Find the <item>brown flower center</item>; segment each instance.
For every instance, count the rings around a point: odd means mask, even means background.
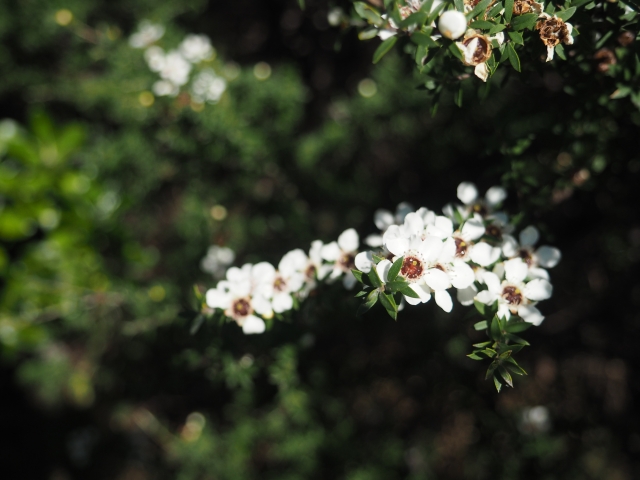
[[[422,262],[419,258],[412,256],[408,256],[404,258],[400,273],[404,277],[410,280],[414,280],[421,277],[424,269]]]
[[[280,292],[284,291],[286,288],[286,281],[281,277],[277,277],[275,281],[274,282],[274,290]]]
[[[239,299],[234,302],[232,306],[232,311],[234,315],[240,317],[244,317],[252,313],[251,305],[248,300],[243,298],[244,299]]]
[[[561,42],[566,44],[569,40],[570,36],[569,30],[565,22],[561,19],[552,17],[538,21],[535,28],[539,30],[540,37],[545,45],[548,46],[554,47]]]
[[[455,252],[456,257],[464,257],[467,253],[469,246],[469,244],[461,238],[457,237],[454,237],[455,244],[456,248],[456,254]]]
[[[532,253],[528,250],[523,248],[519,250],[518,255],[529,267],[531,267],[533,263],[533,258]]]
[[[311,264],[307,267],[307,268],[305,272],[306,277],[310,279],[314,278],[316,274],[316,269],[315,265]]]
[[[355,268],[355,255],[352,253],[345,253],[339,258],[338,263],[344,270],[349,271]]]
[[[502,296],[508,304],[513,305],[521,305],[523,298],[521,291],[517,287],[511,286],[506,286],[503,290]]]
[[[473,205],[472,210],[473,212],[478,213],[482,216],[484,216],[488,214],[488,210],[487,210],[486,206],[480,203],[478,203]]]
[[[499,240],[502,239],[502,232],[501,228],[496,225],[491,224],[493,225],[489,225],[486,229],[486,234]]]
[[[484,62],[490,58],[492,50],[492,48],[488,40],[483,36],[477,35],[469,37],[462,42],[465,47],[467,47],[475,40],[477,40],[469,65],[474,66],[478,65]]]

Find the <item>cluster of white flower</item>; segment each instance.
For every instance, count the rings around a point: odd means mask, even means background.
[[[217,103],[227,88],[227,84],[224,78],[220,76],[209,66],[192,75],[193,70],[215,58],[216,52],[207,36],[191,34],[186,36],[177,48],[166,52],[159,46],[154,44],[164,36],[164,27],[144,20],[140,25],[138,31],[130,37],[129,44],[134,48],[145,49],[144,57],[150,70],[158,74],[160,78],[152,87],[153,92],[158,96],[177,96],[183,87],[191,81],[189,92],[196,103]]]
[[[557,248],[546,246],[535,247],[539,237],[538,229],[530,226],[521,231],[517,239],[513,236],[514,226],[510,224],[508,215],[498,209],[506,197],[506,191],[500,187],[491,187],[482,199],[473,183],[463,182],[458,186],[457,195],[462,204],[449,204],[444,207],[442,216],[424,207],[416,210],[406,203],[400,204],[394,214],[386,210],[375,211],[374,221],[381,233],[366,238],[365,243],[378,250],[359,251],[359,237],[354,229],[345,230],[335,242],[324,244],[318,240],[313,242],[309,253],[296,249],[284,255],[277,268],[266,262],[227,269],[226,278],[206,293],[206,304],[212,309],[221,309],[227,317],[236,321],[246,333],[262,333],[265,329],[264,319],[272,318],[275,313],[283,313],[291,309],[322,281],[332,282],[342,277],[345,288],[351,289],[356,283],[355,270],[368,274],[374,268],[383,285],[377,289],[384,293],[392,265],[400,259],[398,276],[410,289],[402,298],[409,305],[425,304],[432,298],[447,313],[454,307],[449,289],[456,288],[458,301],[465,306],[475,302],[497,306],[497,315],[505,320],[515,315],[537,326],[545,319],[536,306],[538,302],[550,298],[552,290],[547,269],[555,266],[562,256]]]

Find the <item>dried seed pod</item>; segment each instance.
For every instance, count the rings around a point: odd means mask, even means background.
[[[513,6],[513,15],[517,16],[522,15],[528,13],[536,13],[540,14],[543,10],[543,5],[533,0],[515,0]]]
[[[463,62],[465,65],[476,66],[487,61],[491,57],[492,51],[491,43],[488,37],[474,32],[471,34],[467,33],[461,43],[464,47],[463,54],[464,52],[464,60]]]
[[[552,60],[554,55],[554,48],[561,43],[568,45],[573,44],[573,38],[571,34],[572,30],[572,25],[555,16],[551,16],[543,13],[540,20],[536,24],[536,29],[539,30],[540,37],[547,48],[547,57],[546,61]]]
[[[599,72],[605,72],[609,70],[610,65],[613,65],[617,63],[616,57],[613,51],[607,48],[602,48],[595,53],[593,58],[598,62],[596,67]]]

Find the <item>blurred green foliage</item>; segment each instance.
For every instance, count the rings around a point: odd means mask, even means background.
[[[3,389],[15,415],[6,416],[6,478],[183,478],[343,478],[351,480],[402,478],[632,479],[638,475],[638,417],[632,406],[638,387],[631,381],[637,361],[639,283],[633,274],[640,258],[638,111],[629,99],[601,102],[611,83],[560,75],[549,65],[490,90],[482,102],[470,88],[461,110],[444,99],[435,118],[411,64],[390,53],[370,71],[371,48],[326,27],[327,3],[308,1],[304,14],[292,2],[190,2],[4,1],[0,1],[0,62],[6,74],[0,87],[0,100],[11,119],[0,124],[0,341]],[[497,397],[480,366],[464,357],[470,344],[480,339],[460,308],[448,319],[429,304],[393,325],[382,311],[361,321],[353,317],[358,303],[338,287],[327,287],[263,337],[245,337],[232,325],[206,324],[192,336],[194,281],[202,290],[214,282],[197,268],[210,243],[228,245],[238,253],[238,262],[277,261],[289,248],[306,248],[313,239],[333,240],[346,226],[370,234],[373,210],[407,200],[436,209],[453,199],[457,183],[471,179],[483,187],[502,181],[510,190],[509,208],[525,225],[534,221],[564,253],[564,261],[551,273],[557,290],[522,362],[530,376]],[[210,34],[219,55],[209,65],[228,79],[228,89],[217,105],[196,105],[188,96],[148,98],[154,80],[141,51],[128,47],[127,38],[145,17],[166,25],[163,47],[174,49],[186,33]],[[551,417],[546,429],[526,420],[524,411],[543,404]],[[273,73],[261,81],[253,72],[257,61],[269,61]],[[62,8],[73,14],[66,26],[55,19]]]

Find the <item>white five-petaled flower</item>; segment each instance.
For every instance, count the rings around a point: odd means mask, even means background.
[[[384,244],[382,235],[383,235],[391,225],[398,225],[404,222],[404,220],[407,214],[413,211],[413,207],[408,202],[401,202],[396,208],[395,214],[385,209],[378,209],[374,214],[374,222],[377,228],[380,230],[381,234],[373,234],[366,237],[365,242],[368,245],[372,247],[380,247]]]
[[[215,277],[220,277],[224,276],[225,269],[235,261],[235,253],[229,248],[216,245],[213,245],[208,248],[207,254],[201,261],[201,269]]]
[[[209,102],[214,104],[218,102],[227,88],[227,83],[225,79],[219,76],[211,69],[205,69],[196,75],[192,82],[191,93],[194,100],[199,103]]]
[[[185,37],[179,46],[179,50],[183,57],[190,62],[195,64],[213,57],[215,51],[212,46],[209,38],[205,35],[200,35],[190,34]]]
[[[145,48],[157,41],[164,35],[165,29],[163,25],[153,23],[147,20],[143,20],[138,27],[138,31],[129,37],[129,45],[134,48]]]
[[[513,314],[519,316],[524,320],[538,326],[545,318],[535,306],[538,301],[550,298],[552,291],[552,286],[547,280],[538,278],[525,283],[528,272],[527,264],[521,258],[514,258],[504,263],[505,278],[502,282],[496,273],[486,272],[482,276],[488,289],[480,292],[475,296],[477,301],[489,305],[498,302],[498,316],[507,319]]]
[[[496,208],[500,206],[507,196],[506,192],[503,187],[495,186],[489,188],[485,194],[484,198],[480,198],[477,188],[472,182],[461,182],[457,188],[457,198],[464,204],[463,206],[448,204],[443,208],[444,214],[456,222],[456,211],[463,220],[477,214],[484,218],[494,213]]]
[[[355,285],[357,281],[351,270],[355,267],[355,259],[359,245],[359,237],[355,229],[351,228],[344,231],[338,238],[337,242],[332,242],[323,246],[321,252],[322,258],[329,262],[334,262],[332,268],[329,278],[333,280],[344,274],[343,281],[345,288],[351,289]]]
[[[502,252],[506,258],[510,258],[519,257],[529,266],[529,278],[540,278],[549,279],[548,272],[544,269],[555,267],[561,258],[561,254],[560,250],[554,247],[544,245],[535,249],[534,247],[539,239],[539,233],[536,227],[530,226],[521,231],[519,235],[519,244],[513,236],[504,234],[502,248]]]

